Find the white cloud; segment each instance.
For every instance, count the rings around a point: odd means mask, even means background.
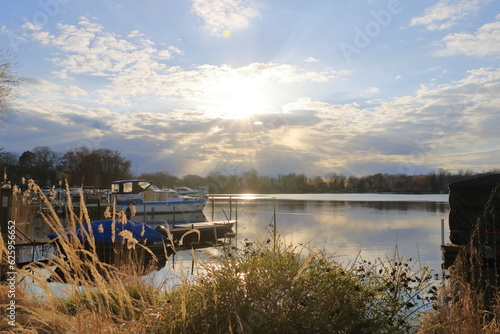
[[[252,0],[214,0],[210,1],[202,0],[192,0],[192,11],[204,20],[204,28],[211,34],[221,37],[224,29],[235,30],[247,28],[250,24],[250,20],[257,18],[260,14]]]
[[[20,27],[23,29],[31,31],[37,31],[42,29],[42,27],[31,22],[26,22]]]
[[[424,15],[422,16],[412,18],[410,25],[411,26],[423,25],[429,31],[448,29],[456,25],[461,21],[477,13],[481,8],[483,6],[493,1],[491,0],[441,0],[433,6],[426,9]]]
[[[307,62],[311,62],[311,63],[315,62],[319,62],[319,60],[314,57],[308,57],[304,60]]]
[[[347,75],[347,72],[327,70],[322,72],[318,71],[308,71],[296,66],[274,63],[252,63],[241,67],[233,67],[226,65],[201,65],[192,70],[184,70],[180,68],[171,68],[167,67],[154,71],[149,68],[142,70],[138,69],[123,72],[111,79],[111,85],[98,91],[102,103],[115,103],[120,100],[126,105],[130,103],[138,96],[155,96],[159,98],[168,98],[172,100],[182,98],[183,105],[195,105],[201,110],[205,110],[215,116],[211,110],[222,106],[216,102],[224,99],[235,100],[238,96],[250,99],[250,94],[259,90],[268,95],[283,93],[281,89],[286,89],[287,85],[313,82],[318,83],[323,83],[338,77]],[[245,96],[245,89],[249,90]]]
[[[65,92],[66,94],[74,97],[83,95],[87,95],[87,93],[85,91],[78,87],[73,85],[70,86],[65,88]]]
[[[448,34],[440,43],[441,49],[435,53],[440,56],[460,55],[460,54],[479,57],[500,57],[500,14],[497,18],[497,21],[485,24],[473,33],[458,33]]]
[[[153,42],[137,31],[133,31],[130,35],[134,42],[127,40],[116,34],[105,32],[102,26],[82,17],[77,25],[57,24],[58,34],[51,34],[47,31],[37,30],[32,35],[33,40],[38,41],[43,45],[57,48],[61,52],[57,52],[57,57],[52,58],[53,63],[60,69],[52,73],[58,78],[69,78],[77,74],[88,74],[93,76],[112,77],[128,71],[147,70],[155,70],[166,67],[154,59],[167,60],[172,59],[172,52],[178,53],[182,52],[178,48],[168,49],[156,49]]]
[[[368,92],[373,94],[378,93],[380,92],[380,88],[378,87],[371,87],[367,90]]]
[[[59,85],[40,78],[35,78],[27,77],[22,81],[31,87],[37,90],[46,92],[50,91],[54,92],[62,90],[62,87]]]
[[[56,48],[55,56],[50,60],[56,66],[52,73],[56,78],[71,79],[76,75],[87,75],[104,78],[93,90],[98,96],[95,102],[105,106],[112,105],[121,108],[135,108],[140,100],[144,99],[146,103],[151,104],[162,99],[170,99],[166,107],[172,109],[195,105],[201,110],[210,110],[218,107],[213,101],[227,98],[235,100],[235,96],[227,96],[233,91],[246,88],[267,90],[266,94],[279,93],[280,89],[286,89],[286,85],[301,83],[323,83],[338,77],[348,75],[350,71],[337,71],[329,69],[322,71],[310,71],[293,65],[274,63],[253,63],[240,67],[233,67],[226,65],[201,65],[190,70],[168,65],[167,61],[175,54],[182,54],[182,50],[174,46],[165,46],[160,49],[152,41],[137,30],[132,31],[126,39],[116,34],[106,32],[102,26],[85,18],[80,18],[78,25],[57,25],[57,33],[53,34],[43,30],[34,32],[31,37],[43,45]],[[71,95],[83,93],[70,88]],[[217,86],[220,90],[214,91]]]

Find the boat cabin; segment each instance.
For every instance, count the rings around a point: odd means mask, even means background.
[[[144,192],[144,191],[159,190],[154,183],[155,182],[144,180],[124,180],[120,181],[116,181],[112,182],[111,186],[111,190],[112,194],[118,194],[116,195],[127,194],[138,194]]]
[[[154,182],[145,180],[124,180],[122,181],[114,181],[111,185],[111,193],[117,197],[118,204],[126,204],[126,202],[133,202],[134,204],[145,203],[169,203],[192,200],[192,198],[185,196],[181,196],[177,191],[170,189],[159,189]]]

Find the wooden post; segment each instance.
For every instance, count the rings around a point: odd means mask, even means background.
[[[214,220],[214,197],[212,194],[211,200],[212,216],[212,223]]]
[[[238,201],[237,199],[234,203],[235,207],[234,216],[235,216],[234,218],[236,221],[237,223],[238,219]]]
[[[2,236],[4,240],[5,244],[7,244],[8,230],[8,223],[11,219],[12,205],[12,189],[10,184],[3,184],[0,189],[0,228]]]
[[[441,220],[441,245],[444,245],[445,243],[445,238],[444,225],[444,221],[446,220],[442,219]]]
[[[277,231],[276,212],[276,199],[274,196],[273,201],[273,213],[274,211],[273,218],[273,228],[274,246],[274,250],[276,250],[276,235]]]

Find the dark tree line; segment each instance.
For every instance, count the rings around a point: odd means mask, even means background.
[[[461,170],[453,174],[443,169],[433,170],[427,174],[413,175],[379,173],[360,177],[334,173],[330,173],[323,176],[307,176],[302,173],[281,174],[274,177],[260,175],[254,168],[237,175],[214,170],[206,176],[190,175],[179,177],[165,171],[135,175],[130,172],[131,163],[118,152],[107,149],[92,150],[85,147],[76,148],[63,154],[57,153],[46,146],[38,146],[17,156],[0,148],[0,169],[6,167],[9,180],[14,183],[19,183],[22,177],[34,179],[41,186],[58,184],[65,180],[72,186],[88,186],[98,188],[108,188],[112,181],[121,179],[138,178],[152,180],[165,187],[185,186],[195,188],[208,186],[211,193],[371,193],[448,193],[447,185],[453,181],[491,173],[499,173],[500,169],[481,173]]]
[[[13,183],[20,183],[22,178],[35,180],[41,186],[51,186],[60,184],[67,180],[70,186],[89,186],[97,188],[108,188],[111,182],[118,179],[122,179],[131,178],[130,168],[132,163],[123,157],[119,152],[106,149],[93,150],[83,147],[70,150],[63,154],[52,151],[48,146],[38,146],[29,151],[25,151],[18,158],[14,153],[6,152],[0,147],[0,167],[7,170],[7,179]]]
[[[448,193],[448,184],[455,181],[491,173],[499,173],[500,169],[479,173],[461,170],[454,174],[442,169],[437,169],[425,174],[416,175],[394,174],[384,174],[380,173],[359,177],[334,173],[330,173],[325,176],[317,176],[309,177],[304,174],[293,173],[278,175],[276,177],[262,176],[255,170],[251,170],[239,175],[223,173],[219,171],[213,171],[205,177],[194,175],[187,175],[181,178],[165,172],[143,174],[138,177],[152,180],[163,186],[172,187],[179,185],[195,188],[208,185],[211,193],[350,193],[403,193],[422,194],[427,193],[444,194]]]

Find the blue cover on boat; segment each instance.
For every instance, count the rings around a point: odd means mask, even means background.
[[[118,234],[125,230],[130,231],[135,239],[142,244],[151,244],[151,243],[165,240],[164,236],[143,223],[128,221],[124,223],[114,220],[114,242],[121,242],[124,238]],[[96,243],[111,243],[113,239],[113,220],[107,220],[95,221],[88,223],[84,223],[76,227],[76,234],[79,240],[83,242],[87,241],[87,234],[93,235]],[[47,236],[51,239],[55,239],[62,234],[54,233]],[[70,230],[66,230],[68,234]]]

